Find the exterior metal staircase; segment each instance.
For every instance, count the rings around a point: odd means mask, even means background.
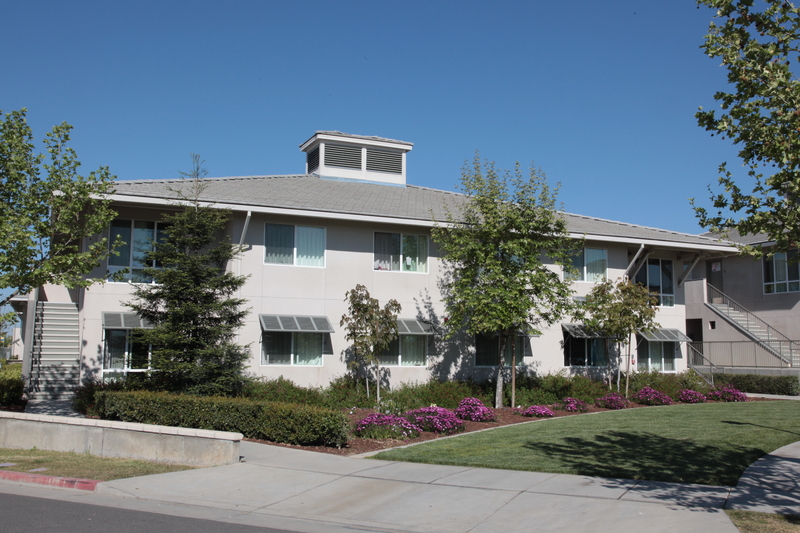
[[[786,365],[794,367],[800,366],[800,344],[793,341],[785,335],[771,326],[751,312],[711,285],[707,285],[708,291],[708,302],[705,304],[755,342],[767,352],[778,358]]]
[[[77,305],[73,303],[37,302],[34,329],[34,338],[31,352],[32,356],[31,375],[28,394],[29,399],[67,399],[72,397],[75,389],[80,384],[80,347],[79,316]]]

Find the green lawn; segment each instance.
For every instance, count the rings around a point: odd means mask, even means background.
[[[764,454],[800,439],[800,401],[756,401],[744,403],[718,403],[630,409],[546,420],[429,442],[403,449],[390,450],[376,455],[377,459],[610,477],[733,486],[745,469]]]

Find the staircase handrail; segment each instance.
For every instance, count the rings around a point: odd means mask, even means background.
[[[747,321],[747,329],[749,329],[751,319],[755,323],[764,327],[767,332],[767,337],[766,342],[777,340],[787,341],[791,343],[796,343],[794,341],[770,325],[743,306],[712,285],[707,284],[709,291],[709,296],[711,299],[718,298],[729,308],[744,314]],[[729,316],[724,310],[719,310]],[[773,339],[773,335],[778,338]]]
[[[692,343],[686,343],[689,349],[691,354],[700,357],[707,363],[703,366],[709,366],[711,371],[709,373],[711,377],[708,379],[703,373],[696,369],[694,363],[692,363],[692,357],[689,357],[687,362],[690,368],[694,370],[707,382],[712,386],[714,386],[714,379],[713,381],[714,371],[719,368],[712,362],[701,352],[694,347]]]

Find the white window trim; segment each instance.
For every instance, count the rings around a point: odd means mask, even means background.
[[[422,233],[406,233],[390,231],[381,231],[375,230],[373,233],[373,268],[372,266],[373,272],[392,273],[406,274],[425,275],[430,274],[430,252],[431,238],[429,235]],[[401,268],[398,270],[391,270],[375,269],[375,233],[396,234],[400,236],[400,262]],[[418,271],[404,270],[403,267],[405,256],[403,252],[403,236],[425,237],[427,246],[426,255],[426,269],[422,272]]]
[[[676,261],[670,258],[664,258],[653,257],[646,259],[640,270],[644,269],[645,273],[646,283],[645,287],[649,287],[649,272],[648,268],[650,260],[659,260],[659,271],[661,273],[660,262],[665,261],[669,261],[673,264],[672,271],[672,282],[673,292],[669,294],[661,292],[658,293],[658,303],[657,307],[662,308],[671,309],[676,307],[676,276],[675,267]],[[662,305],[664,296],[671,297],[673,302],[672,305]],[[633,282],[636,282],[636,276],[634,276]],[[659,279],[659,286],[661,286],[661,279]]]
[[[800,292],[800,288],[793,290],[790,289],[790,284],[800,282],[800,280],[789,280],[789,260],[788,253],[784,252],[778,252],[775,255],[781,254],[785,256],[784,260],[785,266],[786,281],[781,281],[765,282],[764,279],[765,270],[767,266],[766,261],[766,257],[762,259],[761,263],[762,267],[762,274],[761,278],[762,282],[762,294],[766,296],[773,296]],[[779,284],[786,284],[788,290],[779,292],[778,291],[768,292],[766,290],[767,286],[772,286],[774,287]],[[773,277],[775,276],[774,255],[771,260],[773,271]]]
[[[260,368],[276,368],[281,367],[285,368],[289,367],[306,368],[320,368],[324,366],[325,344],[327,341],[324,336],[327,333],[317,332],[277,331],[262,331],[259,343],[260,350],[259,365]],[[316,365],[300,364],[295,364],[295,333],[313,334],[322,336],[322,349],[320,353],[320,364]],[[273,364],[265,363],[265,355],[264,351],[265,347],[264,336],[267,333],[278,333],[291,335],[291,343],[290,364],[279,363]]]
[[[386,363],[382,361],[380,362],[381,366],[386,366],[402,368],[408,368],[427,369],[429,360],[429,352],[428,348],[432,335],[404,334],[398,334],[398,354],[396,363]],[[418,365],[402,365],[402,342],[399,341],[403,337],[425,337],[424,348],[423,363]],[[389,357],[380,355],[379,357]]]
[[[671,341],[666,341],[659,344],[669,344],[673,346],[672,358],[673,370],[663,370],[665,369],[656,370],[661,373],[673,374],[678,372],[677,367],[677,360],[680,358],[676,355],[679,351],[680,342]],[[640,337],[638,337],[640,343],[645,341],[648,345],[647,355],[648,353],[647,365],[647,369],[639,369],[639,365],[641,364],[641,359],[639,356],[639,349],[637,348],[635,355],[637,359],[635,367],[635,371],[648,371],[646,372],[656,371],[652,368],[652,364],[650,358],[650,345],[658,341],[649,341]]]
[[[101,368],[101,375],[104,380],[106,374],[121,374],[126,375],[130,373],[140,373],[152,370],[152,346],[148,346],[148,361],[147,368],[141,369],[130,369],[131,347],[132,343],[131,338],[131,333],[132,329],[121,327],[105,327],[102,331],[103,358]],[[126,331],[125,342],[124,366],[121,368],[107,368],[106,365],[110,358],[107,341],[107,331]]]
[[[263,240],[264,246],[264,252],[262,255],[262,261],[264,266],[279,267],[291,267],[325,269],[327,264],[327,226],[320,226],[297,224],[288,224],[276,222],[265,222],[264,227],[264,236]],[[266,228],[268,224],[287,226],[292,226],[294,229],[294,244],[293,249],[292,264],[267,262],[266,257]],[[323,242],[323,261],[321,266],[307,265],[297,265],[297,229],[300,227],[309,228],[322,229],[324,233]]]
[[[127,284],[154,284],[154,280],[148,281],[132,281],[130,278],[133,273],[134,266],[132,265],[133,259],[133,247],[134,243],[130,242],[125,244],[131,247],[129,262],[128,266],[119,266],[110,264],[110,256],[106,260],[106,265],[109,276],[106,282],[110,283]],[[158,239],[159,226],[168,226],[169,224],[164,222],[134,218],[128,218],[118,217],[113,220],[130,220],[131,238],[133,242],[133,234],[136,222],[150,222],[154,223],[154,238]],[[108,234],[109,250],[112,250],[113,243],[116,237],[113,233],[111,225],[109,225]],[[125,275],[125,279],[118,281],[113,279],[111,275],[124,270],[129,270]],[[136,268],[159,268],[154,264],[144,267],[134,267]]]
[[[580,274],[580,278],[573,278],[565,268],[562,272],[562,279],[570,281],[574,283],[585,283],[594,285],[608,278],[608,250],[604,248],[587,247],[583,247],[581,252],[583,255],[583,262],[582,271]],[[606,263],[603,276],[600,281],[588,281],[586,261],[586,249],[595,250],[599,250],[605,252],[605,261]]]

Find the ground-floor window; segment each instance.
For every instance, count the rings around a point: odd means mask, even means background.
[[[637,353],[638,362],[637,367],[639,371],[653,371],[668,372],[675,371],[675,354],[677,346],[675,342],[658,342],[641,339],[638,346]]]
[[[263,333],[262,352],[262,365],[320,366],[323,364],[323,355],[326,339],[326,334],[318,333],[268,331]]]
[[[401,335],[392,341],[389,347],[379,357],[380,364],[383,366],[426,366],[427,347],[429,336],[425,335]]]
[[[606,338],[577,338],[566,333],[564,341],[564,366],[583,366],[600,367],[608,365]]]
[[[500,339],[499,335],[488,335],[478,334],[475,338],[475,367],[492,367],[498,365],[499,357],[499,349]],[[520,335],[516,337],[516,360],[517,366],[522,365],[527,341],[527,337]],[[504,366],[511,366],[512,359],[511,354],[511,339],[507,338],[504,348]]]
[[[105,329],[105,342],[103,367],[105,376],[113,375],[117,373],[122,374],[130,372],[141,372],[149,369],[149,346],[136,340],[131,329]]]

